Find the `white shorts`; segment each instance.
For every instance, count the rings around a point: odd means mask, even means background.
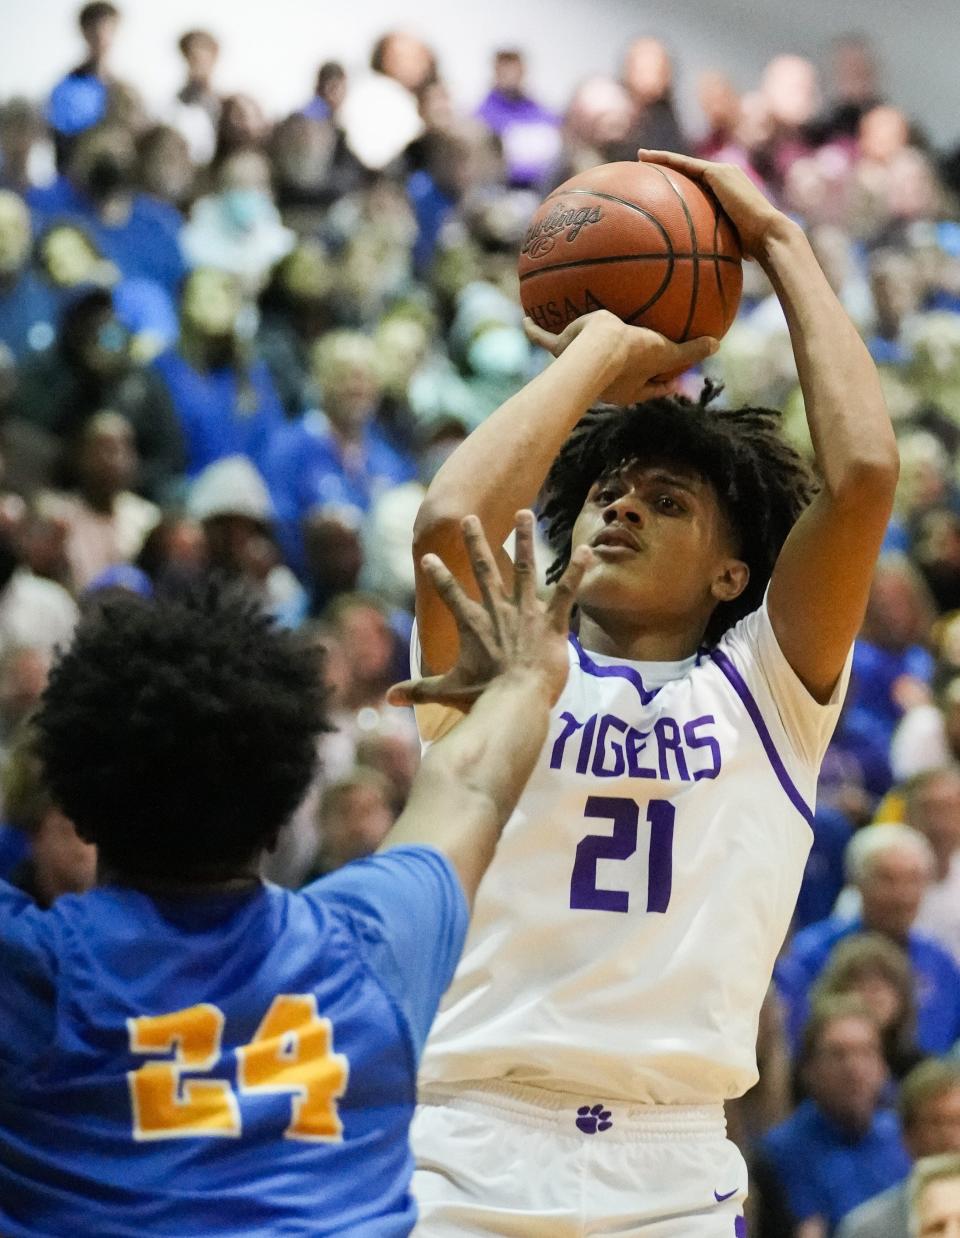
[[[410,1131],[417,1165],[413,1183],[421,1217],[414,1233],[421,1238],[461,1238],[466,1235],[504,1235],[513,1238],[583,1238],[587,1235],[636,1235],[640,1238],[742,1238],[747,1233],[741,1210],[747,1193],[747,1170],[739,1150],[727,1140],[723,1107],[636,1106],[615,1102],[600,1106],[596,1097],[581,1097],[493,1081],[447,1093],[432,1091],[421,1099]]]

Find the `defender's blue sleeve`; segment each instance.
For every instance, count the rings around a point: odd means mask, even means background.
[[[56,953],[49,929],[48,913],[39,910],[27,896],[5,882],[0,881],[0,1077],[12,1069],[20,1069],[33,1061],[48,1048],[54,1034],[57,966]]]
[[[342,908],[362,923],[368,963],[404,1015],[411,1032],[418,1060],[442,997],[452,979],[463,948],[470,913],[457,875],[449,860],[431,847],[398,847],[363,860],[356,861],[306,887],[301,894],[329,908]]]

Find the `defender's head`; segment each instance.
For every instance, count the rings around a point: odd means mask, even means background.
[[[756,408],[716,409],[707,407],[717,390],[708,385],[698,403],[679,396],[662,397],[627,409],[603,408],[590,411],[575,429],[551,468],[541,500],[546,537],[557,555],[547,579],[557,579],[575,548],[587,542],[597,554],[583,581],[578,600],[581,610],[602,622],[626,622],[635,614],[669,629],[697,618],[707,641],[714,644],[731,625],[759,606],[784,540],[815,489],[801,457],[780,437],[776,411]]]
[[[112,596],[90,610],[78,627],[73,643],[54,665],[37,720],[38,748],[52,794],[84,839],[98,845],[101,865],[125,881],[218,882],[250,871],[262,851],[274,845],[278,832],[300,800],[315,766],[317,733],[326,728],[324,701],[315,653],[298,645],[294,637],[273,627],[254,602],[234,590],[210,585],[188,599],[151,601],[132,595]]]

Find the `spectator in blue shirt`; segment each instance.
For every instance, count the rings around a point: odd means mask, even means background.
[[[27,199],[38,233],[57,221],[66,220],[83,224],[89,231],[98,249],[126,276],[153,279],[169,293],[175,294],[186,269],[178,238],[183,221],[175,207],[136,190],[137,156],[133,135],[117,124],[102,124],[81,134],[71,155],[68,174],[57,179],[51,186],[29,190]]]
[[[338,61],[325,61],[318,69],[313,98],[303,107],[301,114],[313,120],[322,121],[335,119],[341,105],[346,95],[347,79],[345,68]]]
[[[7,1238],[77,1231],[117,1238],[169,1235],[347,1234],[402,1238],[416,1223],[408,1132],[416,1097],[416,1072],[426,1035],[457,962],[477,886],[546,738],[549,711],[567,681],[569,611],[587,559],[576,559],[547,609],[536,602],[532,513],[525,512],[517,529],[520,598],[472,605],[456,586],[456,620],[465,656],[448,675],[399,689],[398,703],[474,703],[468,717],[425,756],[404,811],[376,853],[294,892],[261,882],[259,864],[309,783],[328,713],[312,650],[271,626],[254,602],[209,588],[184,603],[118,595],[93,606],[53,673],[38,721],[40,755],[51,788],[82,836],[98,845],[98,887],[40,912],[19,892],[0,882],[0,937],[5,971],[0,993],[0,1141],[17,1152],[0,1160],[0,1227]],[[494,560],[475,517],[467,527],[474,571]],[[449,579],[437,559],[429,570],[438,585]]]
[[[813,845],[807,861],[793,919],[793,930],[797,932],[815,922],[829,917],[843,886],[843,862],[845,850],[851,838],[852,828],[849,819],[838,809],[818,803],[813,824]]]
[[[862,633],[855,646],[851,686],[846,711],[853,722],[862,714],[888,749],[895,728],[903,714],[903,690],[907,681],[915,680],[924,685],[929,684],[934,670],[934,659],[922,645],[936,614],[928,588],[918,570],[905,555],[885,553],[877,563]]]
[[[960,1061],[948,1059],[928,1059],[914,1068],[903,1082],[897,1099],[905,1147],[914,1163],[928,1157],[960,1154]],[[904,1238],[909,1232],[908,1184],[903,1182],[889,1188],[856,1208],[846,1217],[838,1231],[837,1238]]]
[[[885,725],[864,709],[850,709],[850,701],[858,695],[853,674],[847,697],[841,709],[840,717],[822,766],[818,788],[818,805],[827,803],[843,812],[855,826],[870,823],[878,805],[893,783]]]
[[[127,278],[98,250],[88,226],[73,222],[64,222],[53,226],[41,237],[37,246],[37,264],[59,307],[86,290],[96,287],[112,290],[114,309],[119,319],[134,338],[135,350],[139,358],[149,358],[175,342],[179,329],[174,302],[166,290],[153,280],[138,276]]]
[[[107,0],[93,0],[82,7],[78,15],[78,25],[87,53],[84,59],[54,86],[47,104],[46,117],[53,133],[59,164],[65,159],[76,136],[100,121],[106,112],[108,89],[114,79],[109,62],[120,18],[119,10]]]
[[[325,336],[313,350],[313,369],[322,397],[322,413],[310,413],[297,424],[289,425],[274,439],[266,472],[272,490],[287,558],[298,571],[303,571],[302,521],[308,513],[318,510],[350,527],[356,527],[359,516],[368,512],[376,496],[389,487],[415,478],[416,468],[412,455],[393,444],[375,417],[381,390],[377,373],[375,345],[369,338],[357,332],[337,331]]]
[[[11,191],[0,189],[0,341],[7,346],[18,361],[49,346],[54,340],[57,305],[54,293],[33,269],[30,263],[31,243],[31,225],[29,213],[23,199]]]
[[[804,1225],[803,1235],[828,1237],[846,1214],[864,1201],[906,1178],[910,1165],[896,1113],[879,1108],[887,1078],[878,1029],[868,1009],[855,997],[827,999],[813,1011],[804,1031],[800,1067],[808,1097],[787,1120],[767,1133],[760,1141],[759,1158],[768,1177],[782,1190],[794,1225]]]
[[[865,930],[880,933],[904,947],[916,975],[917,1017],[917,1046],[927,1054],[947,1052],[960,1037],[960,970],[950,954],[934,940],[916,931],[912,927],[933,872],[933,854],[926,837],[906,825],[875,825],[857,831],[846,850],[847,878],[860,894],[861,910],[852,920],[835,914],[800,931],[776,966],[775,980],[787,1007],[787,1027],[791,1041],[796,1045],[807,1016],[809,990],[838,942]]]
[[[923,286],[916,260],[908,253],[887,249],[877,251],[871,256],[869,267],[870,286],[875,312],[874,330],[867,340],[868,347],[875,361],[881,365],[901,365],[911,361],[911,350],[904,337],[904,328],[920,308]]]
[[[181,334],[178,346],[157,357],[152,365],[164,382],[178,418],[187,447],[187,472],[194,477],[213,462],[232,455],[246,455],[263,473],[272,437],[285,423],[284,411],[268,368],[262,360],[250,357],[244,334],[244,304],[236,279],[224,272],[198,268],[186,279],[181,302]]]

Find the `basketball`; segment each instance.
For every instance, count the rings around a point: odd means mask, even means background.
[[[567,180],[542,202],[525,234],[518,263],[521,299],[525,313],[545,330],[556,333],[587,312],[606,308],[628,324],[653,329],[677,343],[701,336],[723,337],[736,316],[742,289],[742,254],[736,231],[710,191],[680,173],[656,164],[624,161],[598,166]]]

